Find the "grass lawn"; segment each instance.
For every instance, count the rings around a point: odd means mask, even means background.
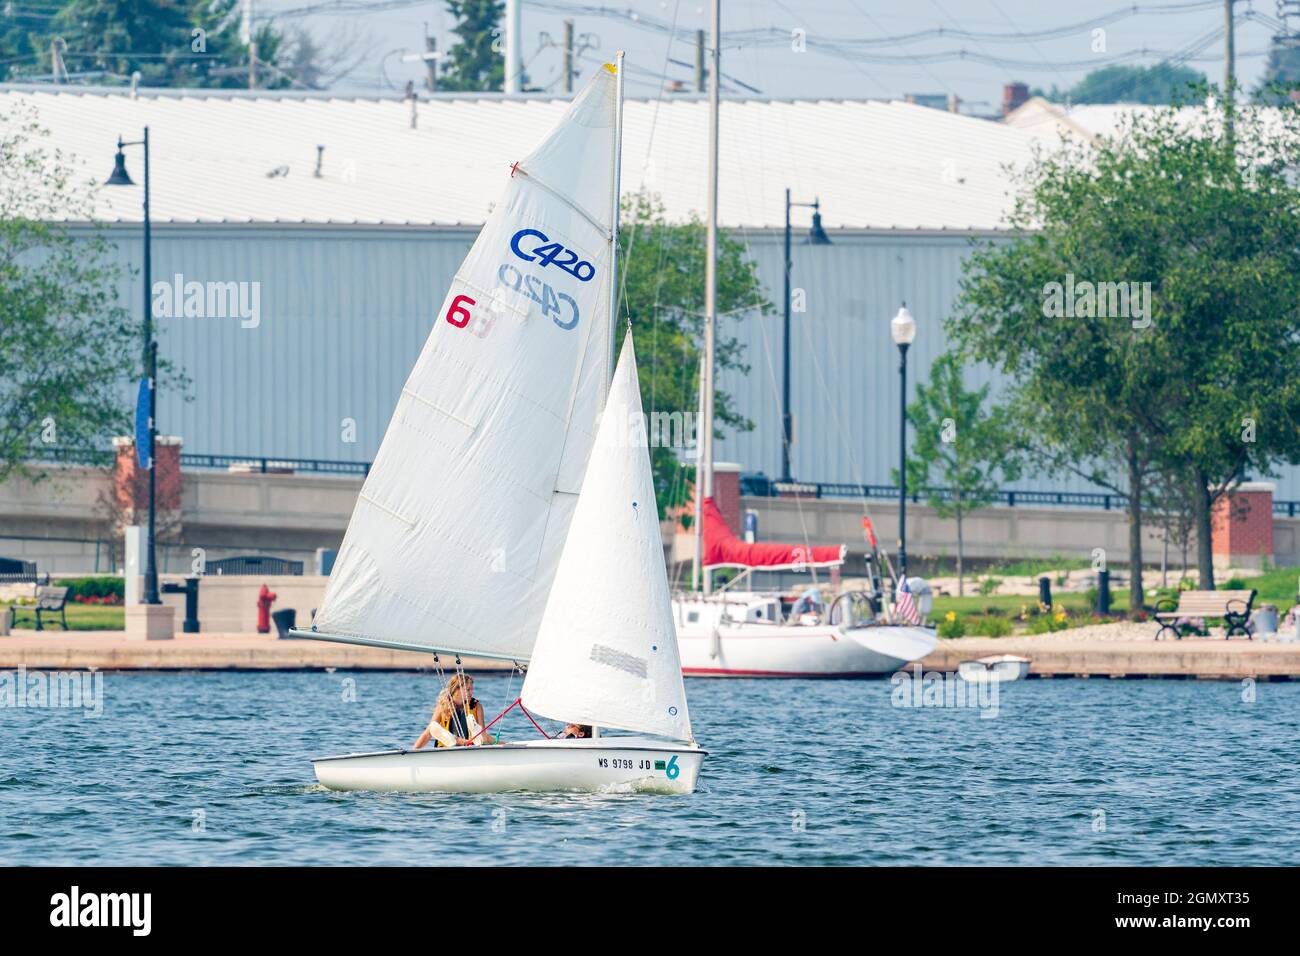
[[[971,595],[964,597],[934,596],[932,618],[941,622],[950,611],[966,622],[968,634],[978,620],[993,612],[1007,618],[1015,618],[1025,606],[1033,608],[1037,600],[1035,596],[1004,595]],[[1296,603],[1300,568],[1279,568],[1241,581],[1244,585],[1257,591],[1255,606],[1265,602],[1275,604],[1283,615]],[[1054,597],[1057,609],[1064,608],[1071,617],[1080,621],[1093,610],[1085,593],[1055,592]],[[1116,589],[1111,592],[1112,611],[1127,611],[1129,596],[1128,589]],[[1176,591],[1171,588],[1161,590],[1156,595],[1148,594],[1145,603],[1150,612],[1161,597],[1176,597]],[[1224,578],[1218,581],[1218,587],[1223,590],[1228,580]]]
[[[66,607],[66,614],[69,630],[80,631],[113,630],[120,631],[125,629],[125,612],[122,606],[89,605],[68,603]],[[14,625],[14,630],[35,631],[34,609],[17,606],[17,612],[19,619]],[[61,633],[62,629],[57,615],[46,614],[41,615],[46,633]]]
[[[1037,603],[1037,596],[1019,595],[976,595],[963,597],[934,596],[932,617],[941,618],[951,610],[961,616],[972,615],[982,615],[995,608],[1008,616],[1018,615],[1023,607],[1033,608]],[[1090,611],[1087,595],[1080,593],[1053,593],[1055,606],[1064,608],[1072,614]],[[1117,610],[1127,608],[1128,594],[1127,589],[1111,591],[1111,607]]]
[[[1283,613],[1296,603],[1298,580],[1300,576],[1300,568],[1277,568],[1258,576],[1242,579],[1244,586],[1258,591],[1254,603],[1271,603],[1277,605],[1279,611]],[[1222,589],[1226,583],[1226,579],[1218,581],[1218,587]]]

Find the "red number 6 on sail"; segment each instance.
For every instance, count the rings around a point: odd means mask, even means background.
[[[472,317],[466,305],[471,306],[476,304],[475,300],[464,294],[460,294],[453,299],[446,314],[446,318],[449,323],[458,328],[465,328]]]

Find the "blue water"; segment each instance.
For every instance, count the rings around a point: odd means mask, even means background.
[[[426,719],[436,681],[420,674],[319,673],[105,674],[103,716],[88,720],[72,709],[0,709],[0,864],[881,864],[1295,864],[1300,841],[1300,683],[1260,683],[1248,703],[1238,682],[1034,680],[1003,686],[995,719],[971,709],[896,707],[889,682],[689,681],[688,690],[697,737],[710,751],[695,796],[528,794],[483,795],[329,793],[315,784],[309,757],[410,744]],[[503,676],[482,676],[475,687],[489,712],[518,695]],[[504,724],[507,738],[537,733],[513,712]]]

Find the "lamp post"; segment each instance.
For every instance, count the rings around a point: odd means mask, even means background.
[[[898,543],[899,570],[900,578],[905,579],[907,570],[905,543],[906,501],[906,385],[907,353],[916,335],[916,323],[904,302],[890,324],[891,336],[900,353],[900,409],[899,458],[899,520]]]
[[[144,604],[161,604],[159,596],[155,543],[156,523],[156,368],[157,346],[154,340],[151,306],[151,240],[149,130],[145,126],[142,140],[126,142],[119,136],[113,169],[105,184],[111,186],[135,186],[126,169],[124,147],[142,145],[144,160],[143,209],[143,234],[144,246],[143,269],[143,365],[148,385],[148,452],[149,492]],[[140,453],[137,436],[137,460],[143,464],[144,458]]]
[[[792,202],[791,192],[788,187],[785,191],[784,263],[783,375],[782,433],[782,482],[792,481],[790,461],[790,449],[792,442],[792,418],[790,398],[790,373],[791,283],[792,253],[791,208],[796,206],[814,209],[812,223],[806,242],[811,245],[830,245],[831,241],[822,227],[819,209],[819,198],[810,203]]]

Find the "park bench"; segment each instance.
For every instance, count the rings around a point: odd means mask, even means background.
[[[1180,592],[1176,602],[1172,597],[1158,600],[1154,616],[1160,625],[1156,635],[1157,641],[1167,631],[1179,640],[1186,631],[1208,637],[1208,621],[1212,619],[1223,619],[1227,638],[1231,638],[1234,633],[1250,637],[1247,627],[1256,590],[1188,590]],[[1199,618],[1207,622],[1205,629],[1198,629],[1185,624],[1180,628],[1176,622],[1185,618]]]
[[[33,612],[35,617],[35,630],[40,631],[44,629],[42,618],[42,614],[58,614],[64,631],[68,630],[65,609],[69,587],[42,586],[37,588],[36,596],[37,600],[35,605],[30,607],[14,606],[14,622],[17,623],[17,615],[22,612]]]

